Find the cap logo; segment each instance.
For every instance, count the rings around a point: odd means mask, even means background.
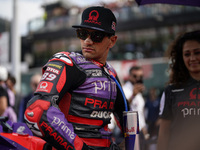
[[[113,20],[112,25],[111,29],[112,28],[115,32],[116,28],[116,24]]]
[[[99,14],[98,11],[94,10],[93,10],[89,13],[89,17],[88,20],[84,20],[84,22],[97,24],[100,25],[101,25],[101,22],[98,22],[97,19],[99,18]]]
[[[98,11],[94,10],[90,12],[89,16],[89,20],[92,20],[97,21],[97,20],[99,16],[99,15]],[[96,14],[96,16],[95,16],[93,12],[95,12]],[[93,13],[93,16],[92,14]]]

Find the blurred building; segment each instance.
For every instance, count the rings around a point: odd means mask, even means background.
[[[1,18],[0,19],[0,33],[5,32],[10,30],[11,25],[9,21],[5,19]]]
[[[11,60],[11,55],[9,55],[11,51],[10,50],[10,33],[11,25],[10,21],[6,20],[7,19],[0,18],[0,65],[3,65],[9,63]]]
[[[118,41],[116,46],[111,51],[109,55],[109,60],[127,60],[143,58],[163,57],[167,46],[170,40],[179,32],[199,28],[200,24],[200,8],[195,7],[160,4],[147,5],[139,7],[134,1],[129,1],[125,2],[119,1],[115,3],[105,4],[106,6],[112,9],[117,17],[118,23],[117,29]],[[22,58],[27,61],[31,67],[35,67],[43,65],[49,58],[53,54],[58,51],[65,50],[69,51],[80,50],[78,38],[77,40],[74,30],[71,26],[80,23],[80,14],[84,8],[80,8],[72,5],[68,5],[62,1],[53,3],[45,4],[42,6],[45,10],[44,16],[30,21],[28,25],[29,33],[27,36],[22,38]],[[32,59],[30,56],[31,53]]]
[[[145,73],[150,75],[146,78],[147,85],[158,86],[163,86],[164,82],[168,78],[164,69],[163,74],[163,76],[157,76],[151,72],[156,70],[159,75],[160,69],[167,68],[167,60],[162,58],[165,56],[165,52],[170,41],[180,32],[190,30],[199,29],[200,25],[200,8],[198,7],[183,6],[177,5],[157,4],[138,6],[134,1],[128,0],[119,0],[114,3],[110,3],[102,4],[111,9],[112,9],[116,16],[118,21],[117,29],[118,41],[116,45],[110,51],[108,59],[116,66],[117,70],[120,70],[122,66],[129,66],[136,63],[148,62],[149,63],[143,64],[147,71],[149,71]],[[84,8],[78,7],[70,3],[64,3],[64,1],[59,1],[52,3],[47,3],[42,6],[44,8],[45,12],[44,16],[30,21],[28,25],[29,32],[27,36],[22,37],[22,60],[29,64],[30,68],[34,68],[43,66],[53,54],[59,51],[80,51],[80,46],[79,39],[76,38],[75,30],[71,26],[75,24],[80,24],[81,14]],[[126,74],[120,74],[124,81]],[[150,59],[152,61],[142,61],[140,60]],[[155,82],[149,82],[155,80]]]

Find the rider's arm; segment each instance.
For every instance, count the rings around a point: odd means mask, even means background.
[[[70,96],[70,91],[71,91],[82,83],[85,76],[85,74],[77,69],[70,57],[65,53],[58,53],[45,65],[44,69],[44,73],[35,93],[35,95],[29,102],[26,109],[25,114],[25,119],[27,124],[34,134],[41,137],[53,146],[58,149],[77,149],[75,150],[87,149],[86,146],[78,136],[74,133],[74,129],[71,123],[68,122],[64,114],[60,110],[58,106],[60,101],[66,94]],[[66,104],[71,102],[66,100]]]
[[[115,120],[118,126],[121,130],[122,132],[123,130],[123,111],[125,111],[125,103],[121,92],[118,86],[117,89],[117,96],[114,107],[114,112]],[[126,101],[127,105],[127,109],[129,110],[129,104],[127,100]],[[116,78],[120,84],[120,81],[118,77],[116,75]]]

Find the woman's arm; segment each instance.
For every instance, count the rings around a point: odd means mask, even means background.
[[[3,114],[7,107],[8,106],[7,101],[7,97],[5,96],[1,96],[0,99],[0,116]]]

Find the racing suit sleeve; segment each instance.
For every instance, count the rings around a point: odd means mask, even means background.
[[[28,102],[26,110],[24,116],[27,124],[34,134],[35,135],[40,137],[59,150],[64,149],[74,149],[79,150],[84,149],[88,149],[85,143],[83,143],[81,139],[74,133],[74,129],[71,123],[68,122],[63,113],[59,109],[58,105],[60,101],[66,94],[70,95],[70,91],[71,91],[75,88],[80,85],[84,82],[85,74],[78,69],[66,52],[54,54],[54,57],[44,66],[43,70],[43,75],[35,93],[35,96]]]

